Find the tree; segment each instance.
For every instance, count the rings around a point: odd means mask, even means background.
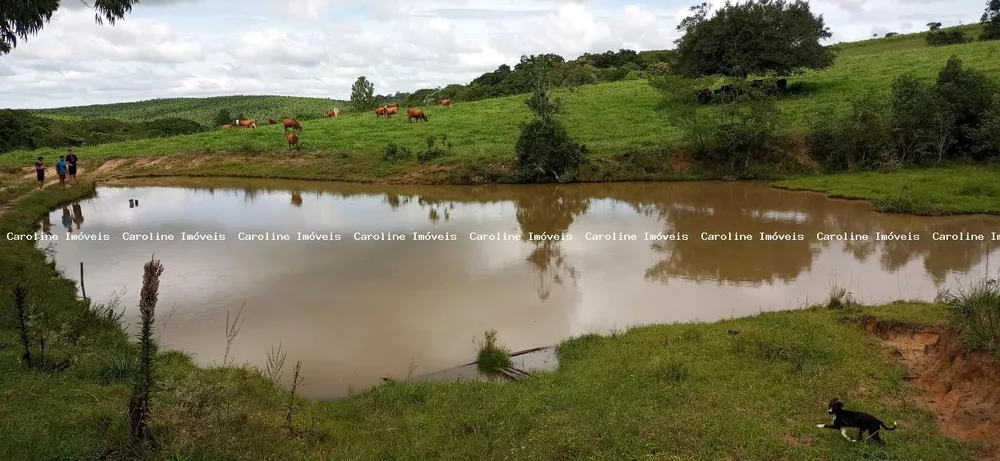
[[[981,18],[980,23],[984,25],[980,40],[996,40],[1000,39],[1000,0],[988,0],[986,9]]]
[[[56,11],[61,5],[61,0],[33,0],[29,1],[6,1],[0,2],[0,55],[9,53],[18,45],[18,40],[25,41],[30,36],[35,35],[49,22]],[[132,7],[139,0],[94,0],[93,5],[81,0],[79,1],[95,11],[95,21],[99,24],[103,24],[105,20],[112,26],[119,20],[123,19],[125,15],[131,12]]]
[[[574,169],[578,169],[586,160],[588,150],[586,146],[576,143],[569,135],[567,130],[555,116],[560,110],[560,104],[550,100],[545,88],[545,73],[538,73],[533,94],[526,102],[530,110],[536,115],[536,119],[523,126],[515,148],[517,155],[517,167],[522,180],[529,182],[547,182],[552,180],[559,181],[565,180]]]
[[[374,109],[377,105],[374,93],[374,85],[370,82],[364,76],[360,76],[352,87],[351,98],[350,102],[354,110],[359,112]]]
[[[225,109],[220,109],[220,110],[213,120],[215,125],[219,126],[227,124],[232,124],[236,119],[233,118],[229,110]]]
[[[682,21],[677,28],[685,33],[677,42],[677,70],[684,75],[693,76],[722,75],[740,78],[766,74],[788,75],[808,69],[821,69],[832,65],[834,56],[832,50],[819,44],[821,40],[832,36],[822,17],[813,15],[807,2],[798,0],[789,3],[784,0],[751,0],[746,3],[734,4],[728,2],[709,19],[710,4],[704,3],[691,7],[692,15]]]

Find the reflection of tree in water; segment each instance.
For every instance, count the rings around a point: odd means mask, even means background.
[[[760,189],[725,187],[688,189],[683,187],[670,188],[670,194],[652,202],[647,198],[634,204],[634,209],[647,216],[657,216],[664,224],[663,235],[680,233],[688,235],[688,240],[671,240],[655,241],[651,246],[653,250],[668,255],[645,271],[646,279],[664,283],[673,277],[699,281],[704,280],[759,285],[777,280],[788,282],[810,268],[814,258],[820,251],[820,246],[807,231],[814,217],[802,211],[801,197],[795,197],[788,203],[780,203],[757,196]],[[741,241],[701,240],[701,233],[726,234],[730,231],[751,234],[753,241]],[[784,234],[806,234],[805,240],[761,241],[760,232]]]
[[[770,284],[777,280],[789,282],[811,267],[813,259],[821,250],[813,240],[760,241],[760,232],[784,234],[802,233],[802,225],[790,220],[767,218],[745,203],[725,202],[716,204],[710,214],[704,206],[682,207],[667,207],[663,209],[667,226],[663,233],[668,234],[676,232],[687,234],[689,240],[657,241],[652,246],[654,251],[667,254],[667,258],[646,269],[646,279],[664,282],[675,277],[693,280],[715,280],[757,285],[765,283]],[[754,237],[752,241],[701,240],[701,233],[724,234],[730,231],[747,233]]]
[[[255,188],[251,188],[243,188],[244,201],[248,203],[254,203],[260,194],[261,189]]]
[[[301,207],[303,202],[302,195],[301,197],[301,192],[297,191],[292,191],[291,194],[291,204],[296,207]]]
[[[589,198],[581,193],[571,194],[564,189],[542,186],[531,190],[516,199],[516,218],[521,228],[523,239],[535,247],[527,259],[538,271],[539,278],[538,295],[543,301],[549,297],[552,284],[562,284],[566,275],[575,282],[578,275],[576,269],[566,263],[561,250],[561,242],[552,240],[528,241],[529,233],[555,235],[566,233],[576,217],[586,212],[589,207]],[[580,188],[573,188],[572,191],[579,192]]]
[[[407,196],[401,196],[395,193],[387,193],[385,196],[385,203],[389,204],[392,210],[396,210],[410,203],[413,197]]]
[[[948,222],[935,225],[930,225],[925,217],[922,221],[914,221],[906,230],[920,234],[921,241],[883,241],[880,262],[883,269],[890,272],[898,271],[910,262],[918,258],[923,258],[923,267],[937,286],[943,284],[950,273],[966,273],[973,267],[983,262],[990,250],[989,241],[958,241],[932,240],[933,232],[948,234],[955,234],[966,231],[989,234],[982,230],[970,230],[967,224],[959,221]]]

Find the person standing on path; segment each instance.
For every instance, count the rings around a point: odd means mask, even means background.
[[[68,173],[73,182],[76,183],[77,167],[78,158],[76,154],[70,149],[66,159],[68,166]]]
[[[57,174],[59,178],[59,182],[60,186],[65,186],[65,183],[67,171],[67,167],[64,156],[60,156],[58,160],[55,165]]]
[[[35,167],[37,180],[39,184],[39,189],[42,189],[44,185],[45,173],[45,168],[43,162],[43,157],[39,156],[35,163]]]

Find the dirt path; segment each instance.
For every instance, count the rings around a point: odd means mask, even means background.
[[[23,199],[35,193],[39,190],[36,186],[29,191],[14,198],[4,203],[0,203],[0,215],[2,215],[6,210],[15,205]],[[43,188],[47,188],[59,184],[59,179],[54,179],[43,184]],[[31,173],[23,176],[23,179],[34,179],[35,177],[34,171]],[[71,180],[67,179],[67,185],[71,188],[74,184]],[[84,168],[78,168],[78,175],[84,173]]]
[[[1000,461],[1000,361],[984,352],[967,350],[958,334],[954,330],[938,327],[904,328],[883,328],[871,321],[867,327],[869,331],[879,335],[884,345],[894,350],[895,355],[899,356],[908,368],[907,379],[922,392],[917,401],[933,412],[940,428],[943,433],[956,440],[980,442],[986,446],[988,450],[983,460]]]

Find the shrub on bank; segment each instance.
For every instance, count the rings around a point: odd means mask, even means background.
[[[981,72],[963,67],[961,60],[953,56],[941,70],[935,83],[926,83],[910,75],[902,75],[893,82],[888,104],[876,91],[854,101],[849,116],[839,119],[823,119],[813,129],[809,142],[811,153],[830,170],[844,170],[869,169],[890,170],[904,166],[938,164],[947,160],[970,160],[981,162],[996,157],[1000,151],[1000,119],[997,115],[997,87]]]
[[[536,120],[523,125],[515,148],[517,155],[517,168],[522,181],[539,183],[572,179],[571,174],[578,171],[585,162],[589,151],[586,146],[576,142],[570,137],[565,127],[555,116],[560,110],[560,103],[551,101],[543,88],[540,84],[526,102],[529,108],[536,116]]]

